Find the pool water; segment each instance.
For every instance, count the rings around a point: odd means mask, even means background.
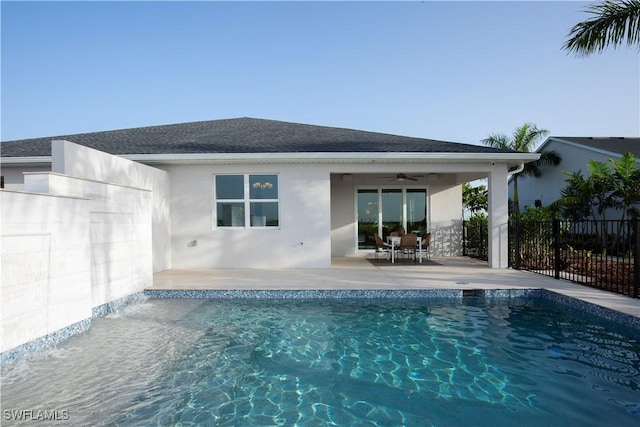
[[[114,315],[94,320],[89,330],[40,355],[2,368],[2,425],[33,425],[33,419],[19,421],[17,410],[31,410],[31,419],[41,410],[58,417],[45,425],[178,425],[431,426],[567,426],[640,426],[640,333],[543,299],[396,299],[236,300],[142,299]]]

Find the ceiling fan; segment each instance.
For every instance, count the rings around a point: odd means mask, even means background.
[[[423,176],[419,175],[415,176],[411,175],[407,175],[403,173],[399,173],[395,175],[397,176],[391,177],[392,176],[382,177],[383,178],[391,178],[391,181],[396,181],[400,182],[408,180],[409,181],[416,181]]]

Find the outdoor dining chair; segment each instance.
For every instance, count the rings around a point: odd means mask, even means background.
[[[414,234],[405,234],[401,236],[399,247],[399,251],[403,256],[403,262],[407,257],[412,256],[415,264],[416,260],[416,254],[418,242],[418,236]]]
[[[374,233],[374,237],[376,246],[375,251],[375,259],[378,260],[379,254],[383,253],[387,254],[386,255],[387,260],[392,249],[392,245],[385,243],[379,235],[380,234]]]
[[[426,255],[427,260],[430,260],[430,248],[431,236],[431,232],[427,232],[429,233],[425,233],[422,237],[421,253],[418,255],[422,258],[423,253],[427,254]]]

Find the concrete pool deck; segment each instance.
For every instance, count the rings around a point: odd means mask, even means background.
[[[146,290],[187,290],[191,291],[208,290],[403,290],[430,289],[544,289],[640,318],[640,300],[532,273],[510,269],[490,269],[485,262],[465,257],[436,258],[424,264],[400,263],[393,265],[384,261],[373,262],[361,257],[333,257],[331,268],[321,269],[213,269],[167,270],[154,274],[153,285]]]

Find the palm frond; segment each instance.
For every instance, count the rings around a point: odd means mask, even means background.
[[[544,150],[540,153],[541,155],[537,162],[539,166],[552,166],[550,165],[557,166],[562,162],[562,158],[560,156],[556,151],[552,150]]]
[[[547,135],[549,131],[545,129],[538,128],[535,124],[529,123],[525,123],[524,125],[514,131],[513,142],[515,151],[530,152],[534,150],[536,142],[541,138]]]
[[[503,134],[491,134],[486,138],[481,141],[486,145],[493,148],[504,149],[506,150],[513,149],[513,147],[511,147],[509,137]]]
[[[606,177],[611,175],[611,171],[607,163],[601,161],[597,161],[592,159],[588,163],[587,165],[589,169],[592,178],[598,178]]]
[[[578,23],[571,29],[568,40],[564,43],[563,48],[580,56],[584,56],[594,53],[600,53],[610,46],[615,48],[623,44],[626,39],[626,44],[630,46],[636,45],[640,51],[640,0],[626,0],[616,1],[608,0],[602,3],[591,6],[585,11],[595,16],[585,21]]]
[[[638,161],[635,157],[631,152],[626,152],[617,162],[612,159],[608,159],[612,165],[618,176],[624,180],[629,180],[638,170]]]

